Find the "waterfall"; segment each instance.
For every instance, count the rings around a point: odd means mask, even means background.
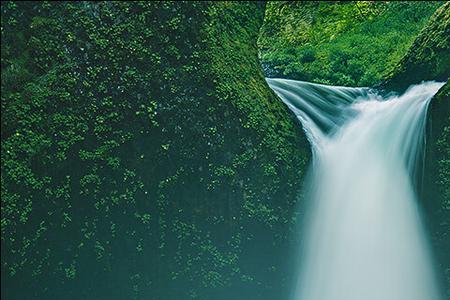
[[[298,281],[295,288],[293,300],[436,300],[441,299],[433,268],[432,258],[421,219],[413,182],[414,172],[420,165],[419,155],[424,142],[424,130],[427,108],[431,98],[443,84],[431,82],[413,86],[402,95],[382,97],[368,89],[335,87],[282,79],[267,79],[270,86],[299,118],[312,146],[313,156],[312,168],[306,185],[307,191],[305,214],[306,221],[301,232],[302,247],[299,251],[300,260]]]

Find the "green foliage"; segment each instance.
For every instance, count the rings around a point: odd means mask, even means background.
[[[450,3],[448,1],[435,12],[426,25],[421,31],[408,51],[402,58],[390,71],[383,80],[380,87],[393,90],[404,90],[411,84],[426,80],[432,80],[447,81],[450,75]]]
[[[147,297],[158,299],[246,299],[250,296],[270,298],[282,292],[282,283],[286,276],[281,266],[290,228],[294,225],[292,215],[299,183],[309,156],[307,143],[295,119],[268,87],[259,66],[255,42],[263,19],[263,6],[259,3],[155,2],[5,2],[1,9],[2,84],[1,105],[2,281],[2,296],[13,299],[141,299]]]
[[[264,22],[259,39],[260,56],[267,75],[271,77],[281,77],[329,84],[353,86],[372,86],[378,83],[383,77],[400,59],[408,49],[416,35],[430,16],[442,2],[349,1],[341,2],[288,2],[268,2]]]

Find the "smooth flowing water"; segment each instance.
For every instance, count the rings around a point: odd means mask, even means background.
[[[334,87],[282,79],[267,79],[268,83],[298,117],[302,124],[313,149],[313,164],[307,186],[307,222],[302,235],[303,242],[300,251],[299,279],[295,289],[293,300],[439,300],[440,296],[427,239],[422,224],[413,182],[414,172],[421,166],[419,154],[424,143],[424,129],[427,107],[431,98],[443,84],[432,82],[423,83],[412,87],[402,95],[383,98],[367,89],[357,88]]]

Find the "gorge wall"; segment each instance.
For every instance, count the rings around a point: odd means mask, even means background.
[[[251,298],[270,299],[282,292],[287,279],[283,267],[290,237],[288,232],[295,222],[293,215],[301,178],[310,155],[308,146],[296,119],[267,86],[259,63],[256,42],[264,14],[264,3],[206,2],[89,2],[63,3],[9,2],[2,5],[2,124],[1,128],[2,244],[2,295],[9,299],[141,299],[149,296],[160,299],[247,299]]]

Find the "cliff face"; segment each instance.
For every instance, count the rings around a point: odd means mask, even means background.
[[[432,236],[442,274],[446,274],[444,280],[447,296],[450,296],[450,261],[448,255],[450,251],[450,236],[448,230],[450,223],[450,135],[450,94],[450,88],[448,83],[441,88],[432,100],[428,112],[425,157],[425,163],[421,191],[421,201],[426,210],[426,217],[431,225]],[[416,39],[410,49],[384,81],[381,86],[388,90],[402,91],[412,84],[427,80],[447,81],[450,74],[450,3],[446,3],[438,9]]]
[[[227,299],[272,298],[282,292],[286,276],[282,266],[289,243],[288,232],[294,222],[292,215],[299,183],[310,155],[309,148],[298,124],[288,110],[267,86],[258,61],[256,42],[265,7],[261,3],[208,2],[140,2],[16,3],[10,2],[2,5],[1,185],[2,199],[1,241],[2,245],[2,295],[10,299],[141,299],[145,297],[164,299]]]
[[[450,236],[449,232],[450,220],[450,86],[449,82],[440,89],[433,99],[428,112],[425,160],[425,168],[424,168],[422,193],[421,197],[427,212],[427,216],[432,227],[432,236],[438,258],[439,265],[444,275],[445,273],[444,283],[447,297],[450,296],[450,259],[448,255],[450,251]]]

